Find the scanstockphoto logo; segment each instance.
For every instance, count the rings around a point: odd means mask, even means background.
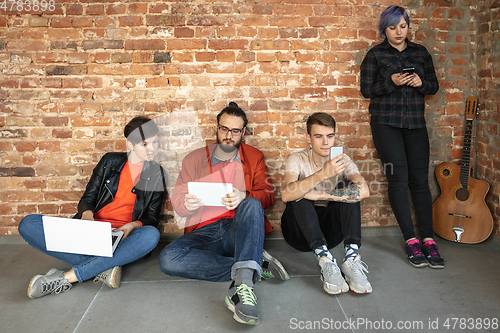
[[[294,317],[289,320],[289,327],[291,330],[302,331],[320,330],[338,331],[381,332],[387,332],[391,331],[396,332],[433,331],[439,332],[480,331],[497,331],[499,328],[499,318],[486,318],[461,317],[427,318],[423,320],[403,320],[395,321],[382,318],[378,320],[373,320],[366,318],[352,318],[344,320],[337,320],[330,318],[324,318],[320,320],[315,320],[299,319]]]
[[[340,330],[344,331],[348,330],[353,331],[370,332],[374,332],[378,331],[382,332],[386,332],[390,330],[414,332],[415,331],[421,330],[426,326],[423,320],[411,321],[399,321],[395,322],[383,319],[377,320],[372,320],[365,318],[360,318],[344,320],[337,320],[330,318],[324,318],[320,320],[301,320],[297,318],[290,318],[289,327],[291,330],[304,331],[319,330],[332,331],[336,331]]]

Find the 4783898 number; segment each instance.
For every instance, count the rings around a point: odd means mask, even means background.
[[[452,330],[458,330],[456,329],[465,330],[465,329],[472,330],[491,329],[495,330],[499,328],[498,318],[491,318],[493,319],[487,318],[447,318],[443,324],[444,328]]]
[[[13,11],[20,12],[24,11],[29,12],[41,12],[50,11],[52,12],[56,10],[55,1],[51,0],[47,1],[48,0],[4,0],[0,6],[0,10],[5,11]]]

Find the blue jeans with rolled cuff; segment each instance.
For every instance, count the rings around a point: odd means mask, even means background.
[[[159,259],[160,269],[166,274],[185,278],[218,282],[233,280],[237,269],[242,268],[249,268],[254,270],[254,283],[259,279],[262,271],[261,264],[265,230],[264,225],[264,212],[261,204],[256,198],[245,198],[235,210],[235,215],[233,219],[223,219],[202,227],[180,237],[168,245],[161,251]]]

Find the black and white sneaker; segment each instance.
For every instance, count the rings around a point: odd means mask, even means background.
[[[226,307],[234,313],[233,318],[238,322],[245,324],[252,325],[256,325],[260,323],[260,320],[257,308],[257,298],[254,293],[253,288],[245,284],[242,284],[238,286],[235,285],[235,281],[232,281],[225,300]]]

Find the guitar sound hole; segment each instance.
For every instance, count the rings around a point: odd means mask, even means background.
[[[466,201],[469,197],[469,193],[467,189],[463,188],[459,188],[456,192],[456,196],[459,201]]]
[[[449,176],[450,175],[450,171],[447,169],[443,169],[443,171],[442,172],[444,176]]]

